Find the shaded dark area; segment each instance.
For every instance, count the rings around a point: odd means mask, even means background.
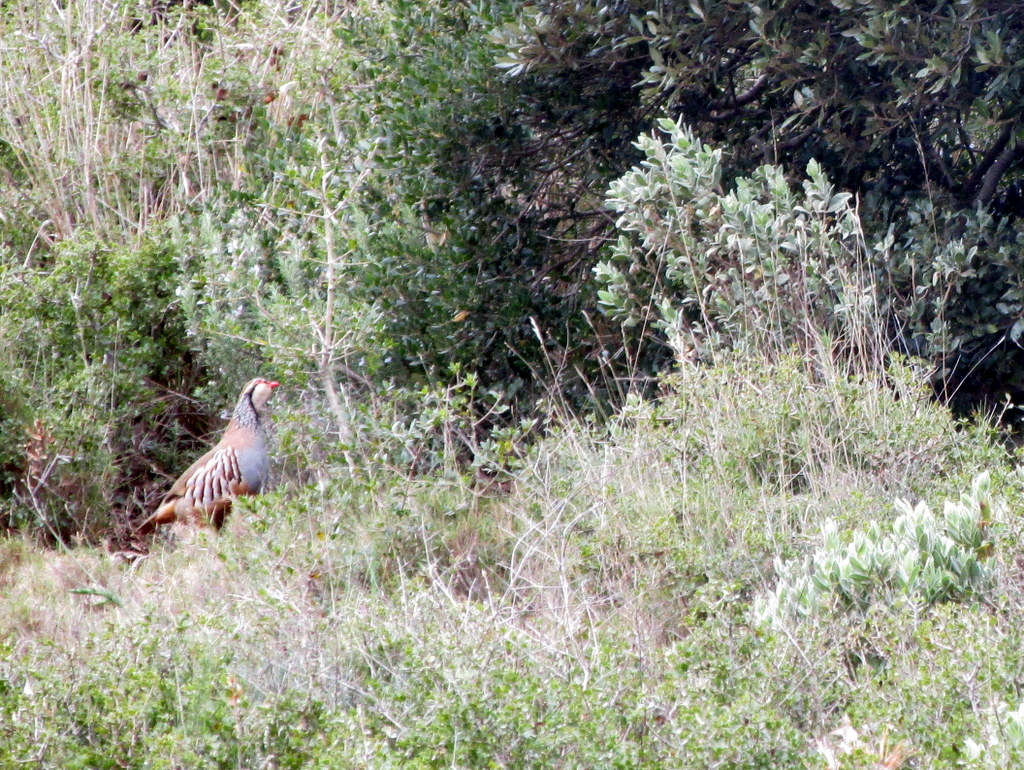
[[[691,126],[702,140],[725,151],[734,174],[746,174],[762,163],[781,164],[795,183],[815,158],[838,188],[856,193],[868,248],[890,236],[894,245],[877,259],[877,281],[892,319],[893,345],[937,363],[936,393],[950,395],[957,411],[969,411],[1018,391],[1014,344],[992,345],[992,335],[1007,334],[1024,314],[1019,288],[1023,283],[1020,216],[1024,170],[1022,65],[1013,54],[1024,42],[1024,11],[1019,4],[1002,0],[964,6],[949,2],[884,9],[871,4],[710,2],[691,4],[635,1],[591,6],[559,1],[540,3],[503,39],[506,56],[520,68],[512,80],[522,99],[534,97],[532,115],[558,114],[557,94],[588,92],[579,86],[580,73],[599,71],[633,81],[627,106],[635,120],[614,123],[625,130],[649,131],[649,115],[666,113]],[[574,258],[561,259],[549,248],[549,261],[578,267],[582,277],[603,249],[600,238],[575,246]],[[561,172],[574,180],[592,180],[604,170],[570,161]],[[559,143],[558,121],[534,121],[530,130]],[[573,125],[595,142],[602,133],[597,121],[578,120],[571,112]],[[643,353],[632,359],[652,374],[663,359]],[[559,157],[573,159],[572,145],[561,146]]]

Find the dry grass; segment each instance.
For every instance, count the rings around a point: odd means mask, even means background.
[[[37,220],[36,241],[26,258],[31,261],[40,249],[85,230],[111,243],[143,235],[154,223],[206,200],[216,189],[243,187],[250,172],[245,149],[258,137],[259,115],[281,127],[308,114],[320,98],[314,70],[331,50],[329,21],[312,2],[297,14],[282,3],[265,2],[258,11],[232,20],[214,12],[204,16],[203,35],[196,35],[193,16],[171,10],[161,15],[148,8],[152,4],[88,0],[66,6],[58,3],[27,3],[5,8],[0,63],[7,75],[0,84],[0,129],[8,156],[6,184],[9,204]]]

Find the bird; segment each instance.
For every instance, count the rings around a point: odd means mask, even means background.
[[[171,487],[154,513],[138,527],[138,534],[146,534],[163,525],[180,522],[202,526],[209,522],[217,529],[221,527],[236,496],[258,494],[267,480],[270,461],[267,446],[267,426],[269,419],[263,410],[280,382],[256,378],[248,382],[241,392],[232,417],[219,442],[189,467]]]

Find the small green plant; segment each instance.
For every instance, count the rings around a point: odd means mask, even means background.
[[[923,500],[915,506],[900,498],[894,504],[900,513],[888,531],[876,522],[854,533],[849,543],[843,543],[834,520],[824,525],[824,545],[805,561],[778,562],[776,568],[780,578],[776,589],[756,605],[755,612],[763,620],[793,613],[806,616],[834,607],[864,610],[875,602],[891,603],[900,596],[928,604],[957,600],[981,594],[993,586],[994,570],[987,561],[994,549],[993,524],[994,513],[988,472],[974,479],[971,491],[958,502],[946,502],[942,516],[937,518]]]

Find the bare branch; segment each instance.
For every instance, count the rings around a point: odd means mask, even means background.
[[[736,96],[729,97],[713,101],[709,106],[710,110],[731,109],[742,107],[752,102],[760,96],[771,82],[768,74],[761,74],[753,83],[748,90]]]
[[[979,199],[976,194],[986,177],[990,169],[1004,151],[1017,128],[1019,120],[1015,119],[1007,122],[994,143],[979,162],[964,185],[963,192],[964,199],[970,199],[975,203]]]
[[[984,176],[980,188],[972,201],[976,204],[988,204],[994,195],[999,182],[1003,175],[1015,161],[1024,156],[1024,145],[1016,144],[1005,147],[988,169]]]

